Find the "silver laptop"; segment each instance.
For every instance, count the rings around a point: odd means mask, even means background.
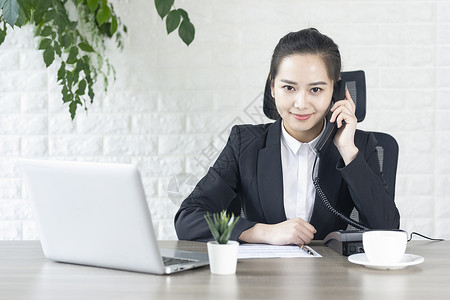
[[[150,214],[139,173],[135,166],[126,164],[96,163],[38,160],[20,160],[23,177],[34,210],[44,255],[51,260],[63,262],[156,274],[167,274],[209,264],[208,255],[203,253],[164,249],[159,249],[154,232]]]

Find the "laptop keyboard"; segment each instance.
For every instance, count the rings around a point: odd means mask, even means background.
[[[184,264],[199,261],[197,260],[193,260],[185,259],[170,257],[164,257],[164,256],[162,257],[164,266],[169,266],[179,264]]]

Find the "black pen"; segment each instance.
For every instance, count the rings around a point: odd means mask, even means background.
[[[309,254],[309,255],[314,256],[314,253],[308,248],[304,245],[300,245],[299,247],[304,251]]]

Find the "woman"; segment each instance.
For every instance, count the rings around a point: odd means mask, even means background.
[[[175,226],[179,239],[198,240],[212,240],[204,215],[225,209],[230,213],[241,216],[232,233],[231,238],[250,243],[263,243],[280,245],[293,244],[308,244],[313,239],[323,239],[329,232],[347,228],[347,224],[330,212],[316,195],[312,180],[313,165],[316,158],[314,147],[323,131],[327,112],[332,111],[331,122],[337,122],[338,130],[333,141],[318,160],[318,172],[323,190],[334,208],[348,217],[355,206],[358,210],[361,222],[368,228],[399,228],[399,213],[379,171],[378,158],[375,147],[377,143],[373,135],[356,129],[355,106],[348,91],[345,98],[332,103],[333,88],[340,78],[341,62],[338,46],[329,38],[313,28],[287,34],[280,40],[273,53],[269,77],[272,95],[281,118],[272,124],[234,126],[226,146],[213,166],[181,206],[175,217]]]

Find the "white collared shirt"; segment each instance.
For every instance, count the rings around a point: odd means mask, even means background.
[[[281,148],[281,154],[283,178],[283,194],[285,213],[288,220],[297,217],[309,222],[311,218],[315,200],[315,189],[312,180],[312,176],[313,166],[316,155],[314,148],[318,141],[324,130],[315,139],[308,143],[304,143],[300,142],[290,135],[284,127],[284,123],[282,121]],[[318,162],[317,160],[316,171],[318,170]]]

